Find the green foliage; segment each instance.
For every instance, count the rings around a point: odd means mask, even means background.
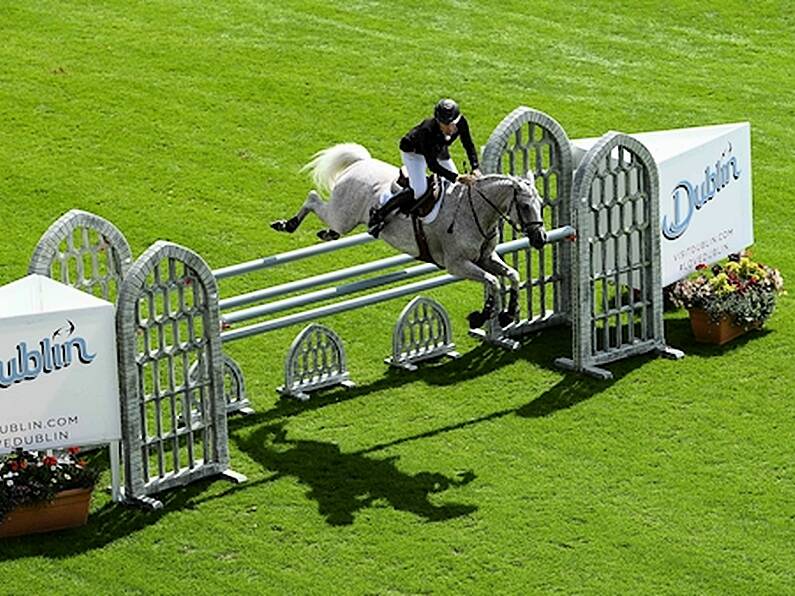
[[[563,373],[552,362],[571,351],[565,327],[533,335],[513,354],[483,347],[465,333],[466,314],[482,305],[481,288],[465,282],[429,293],[450,311],[460,360],[426,365],[414,376],[386,371],[391,329],[405,302],[397,301],[323,320],[344,339],[355,389],[324,391],[304,405],[277,398],[286,349],[299,329],[292,328],[224,346],[242,368],[256,415],[230,420],[232,466],[250,479],[239,487],[213,479],[169,492],[159,513],[117,506],[104,491],[94,491],[88,526],[51,535],[0,541],[1,592],[16,594],[407,594],[569,594],[783,594],[795,584],[795,479],[792,461],[795,313],[790,295],[782,295],[767,326],[721,348],[694,344],[684,311],[667,315],[666,341],[688,354],[681,362],[641,357],[608,366],[616,379],[604,383]],[[311,216],[293,237],[270,232],[268,222],[294,214],[311,185],[298,171],[314,152],[337,142],[362,142],[375,157],[397,163],[399,138],[445,95],[459,100],[479,147],[508,112],[524,104],[550,113],[573,138],[598,136],[608,130],[641,131],[750,120],[752,126],[755,256],[791,277],[795,268],[791,198],[795,175],[792,57],[795,53],[795,21],[785,2],[506,2],[345,0],[104,2],[0,2],[0,284],[23,276],[40,233],[69,208],[82,208],[106,217],[123,231],[137,256],[159,238],[195,249],[215,268],[313,244],[319,223]],[[363,253],[350,250],[221,283],[222,297],[361,262]],[[363,251],[372,259],[394,254],[375,242]]]
[[[725,317],[731,318],[737,325],[747,327],[761,327],[770,317],[774,310],[777,296],[783,292],[783,278],[778,270],[752,260],[747,256],[735,255],[724,265],[716,264],[709,268],[705,265],[699,265],[696,272],[686,279],[676,283],[670,294],[672,301],[676,306],[688,309],[704,309],[716,323]]]

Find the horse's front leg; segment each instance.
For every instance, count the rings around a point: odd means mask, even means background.
[[[518,300],[520,284],[520,277],[518,272],[507,264],[498,256],[496,252],[492,252],[481,265],[485,270],[497,276],[507,277],[510,281],[509,300],[507,309],[500,313],[498,319],[501,327],[506,327],[515,321],[518,310]]]
[[[477,281],[485,285],[487,297],[482,311],[476,311],[469,314],[468,318],[470,329],[475,329],[480,327],[493,316],[495,304],[495,297],[499,288],[499,283],[498,278],[471,261],[465,260],[460,261],[454,261],[447,263],[447,270],[454,275],[467,279]]]

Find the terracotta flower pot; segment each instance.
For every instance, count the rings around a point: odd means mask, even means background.
[[[19,507],[8,513],[0,524],[0,537],[7,537],[46,532],[81,526],[85,524],[87,519],[92,488],[72,489],[58,493],[53,501],[33,504]]]
[[[736,324],[730,317],[723,317],[717,323],[712,320],[707,312],[701,309],[690,309],[689,311],[692,331],[697,342],[722,345],[743,334],[748,330],[744,327]]]

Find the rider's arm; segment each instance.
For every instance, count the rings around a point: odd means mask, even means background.
[[[424,155],[427,164],[430,171],[439,175],[440,176],[445,178],[451,182],[455,182],[458,178],[458,174],[449,170],[441,165],[435,155],[426,154]]]
[[[457,125],[461,141],[469,160],[471,169],[475,170],[479,169],[478,155],[473,142],[468,122],[465,117],[462,115]]]

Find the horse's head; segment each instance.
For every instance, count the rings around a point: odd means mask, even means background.
[[[494,229],[499,219],[507,220],[513,227],[527,236],[532,247],[540,250],[546,242],[547,236],[543,226],[542,210],[543,202],[535,187],[533,172],[527,172],[527,179],[506,175],[493,174],[478,178],[474,186],[476,196],[481,198],[479,212],[493,217]],[[480,222],[480,217],[476,214],[475,221],[482,236],[488,237]],[[472,186],[469,191],[470,205],[472,200]]]
[[[532,171],[528,171],[525,178],[514,178],[514,198],[512,207],[514,220],[522,229],[532,247],[540,250],[546,242],[547,236],[543,223],[542,210],[543,202],[536,188]]]

